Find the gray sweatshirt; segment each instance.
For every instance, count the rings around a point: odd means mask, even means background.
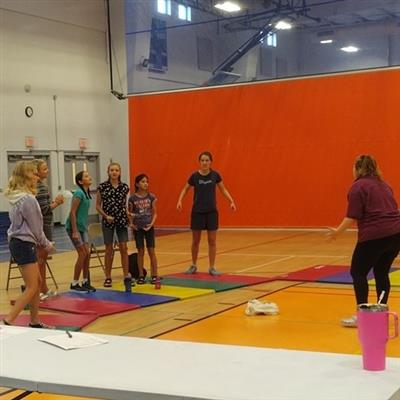
[[[18,190],[17,190],[4,194],[12,206],[9,214],[11,224],[8,230],[8,238],[9,242],[13,238],[34,243],[42,247],[46,247],[51,244],[46,237],[43,231],[43,217],[38,203],[34,195]]]

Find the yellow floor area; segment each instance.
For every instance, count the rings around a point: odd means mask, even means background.
[[[157,337],[161,339],[226,344],[289,349],[298,350],[360,354],[360,348],[357,336],[357,329],[341,327],[339,322],[341,318],[352,313],[354,306],[354,295],[351,289],[332,289],[301,287],[287,289],[261,298],[260,301],[271,301],[277,303],[281,314],[274,316],[248,316],[244,315],[245,305],[238,307],[198,322]],[[399,338],[388,342],[388,356],[400,356]],[[400,293],[392,293],[390,304],[393,311],[400,312]]]
[[[24,397],[23,398],[23,399],[30,400],[85,400],[89,398],[81,397],[76,397],[60,395],[40,393],[31,393]],[[22,390],[14,390],[10,392],[5,394],[0,394],[0,399],[3,400],[12,400],[24,393],[26,392]],[[91,398],[93,399],[91,400],[97,400],[95,399]]]

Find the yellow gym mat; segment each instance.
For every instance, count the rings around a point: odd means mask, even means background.
[[[391,286],[396,287],[400,287],[400,270],[394,272],[391,272],[389,275],[390,278]],[[369,283],[370,284],[375,286],[375,279],[372,279],[368,281]]]
[[[258,316],[246,316],[244,312],[247,305],[240,306],[198,322],[157,337],[162,339],[251,346],[300,350],[360,354],[361,350],[358,342],[357,329],[340,327],[340,319],[354,313],[355,299],[352,291],[345,289],[304,288],[297,287],[287,289],[265,296],[259,300],[266,302],[275,302],[279,306],[280,314],[275,316],[262,315]],[[400,338],[388,342],[388,355],[400,357]],[[400,312],[400,295],[394,292],[389,299],[392,311]]]
[[[34,392],[23,398],[26,400],[86,400],[89,398],[83,397],[76,397],[60,395],[43,393],[38,393]],[[10,392],[5,394],[0,394],[0,400],[11,400],[20,395],[26,392],[22,390],[14,390]],[[91,400],[97,400],[92,398]]]
[[[132,293],[138,293],[156,295],[174,297],[181,299],[186,299],[206,295],[215,293],[215,291],[211,289],[201,289],[184,287],[161,285],[161,289],[155,289],[154,285],[150,284],[146,284],[142,285],[137,285],[132,288]],[[112,289],[124,291],[124,287],[123,283],[118,283],[113,285]]]

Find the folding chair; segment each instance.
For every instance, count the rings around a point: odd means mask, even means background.
[[[104,273],[105,271],[105,266],[103,260],[105,253],[105,248],[99,249],[96,245],[96,241],[103,240],[103,236],[101,223],[93,223],[88,225],[88,233],[90,249],[90,259],[97,259],[97,264],[93,264],[91,260],[90,263],[89,268],[96,268],[101,267]]]
[[[10,281],[14,279],[22,279],[22,277],[21,272],[19,267],[13,258],[14,257],[10,257],[9,265],[8,270],[6,286],[6,290],[10,289],[9,288]],[[48,262],[51,258],[51,256],[47,258],[46,263],[46,267],[48,271],[50,276],[46,275],[46,279],[52,279],[53,282],[56,288],[57,289],[58,289],[58,285],[53,274],[49,264]],[[14,269],[18,269],[20,275],[16,276],[11,276],[12,274],[12,270]]]
[[[96,246],[96,242],[99,243],[99,241],[103,242],[103,236],[102,227],[101,223],[93,223],[88,225],[88,232],[90,248],[90,259],[97,259],[98,263],[93,266],[91,261],[89,268],[96,268],[101,267],[105,273],[105,266],[103,260],[105,253],[105,248],[100,249]],[[119,244],[116,239],[113,244],[113,251],[112,256],[114,259],[114,254],[116,250],[119,250]],[[120,267],[112,267],[115,269]]]

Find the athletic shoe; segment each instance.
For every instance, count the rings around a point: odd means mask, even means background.
[[[356,328],[357,326],[357,317],[353,315],[353,316],[346,318],[342,319],[341,321],[341,325],[344,327]]]
[[[40,301],[43,301],[49,298],[57,296],[57,292],[50,289],[45,293],[40,293]]]
[[[145,284],[145,278],[143,277],[139,277],[136,282],[138,285],[142,285]]]
[[[209,269],[209,274],[212,276],[219,276],[222,274],[214,267],[213,267]]]
[[[197,271],[197,267],[195,265],[191,265],[186,271],[185,273],[188,274],[195,274]]]
[[[131,292],[132,290],[132,281],[131,277],[126,277],[125,279],[124,277],[124,282],[125,292]]]
[[[85,292],[86,293],[89,291],[85,289],[78,283],[74,285],[71,282],[70,289],[71,291],[81,293]]]
[[[90,292],[96,292],[96,288],[92,287],[88,281],[84,283],[82,283],[82,287],[85,291]]]
[[[40,322],[36,324],[29,323],[29,327],[31,328],[48,329],[56,329],[56,327],[54,326],[48,325],[42,322]]]
[[[246,307],[245,314],[249,316],[265,314],[263,315],[276,315],[279,313],[279,309],[277,305],[274,303],[263,303],[255,299],[248,302]]]

